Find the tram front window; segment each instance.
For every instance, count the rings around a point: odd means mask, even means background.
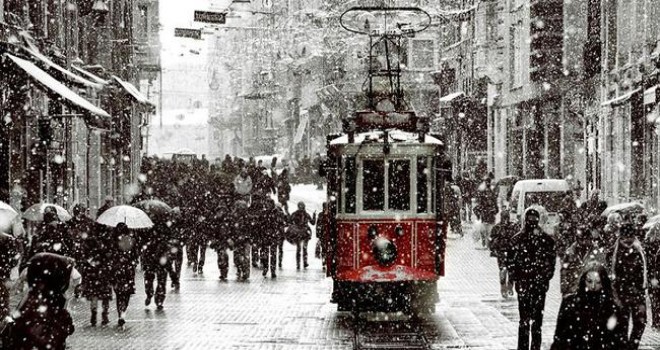
[[[388,165],[388,206],[390,210],[406,211],[410,210],[410,161],[406,160],[389,160]]]
[[[363,210],[368,211],[380,211],[384,210],[385,198],[384,165],[383,160],[370,160],[364,159],[363,164]]]

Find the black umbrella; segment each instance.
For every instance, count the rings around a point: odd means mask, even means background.
[[[154,221],[164,222],[170,219],[171,215],[174,210],[169,205],[162,201],[154,199],[147,200],[141,201],[133,205],[135,207],[142,210]]]

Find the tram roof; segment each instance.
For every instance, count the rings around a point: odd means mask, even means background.
[[[419,133],[408,132],[400,130],[393,129],[388,131],[389,142],[394,143],[423,144],[419,140]],[[356,133],[352,144],[361,144],[368,140],[371,143],[381,143],[385,140],[383,136],[385,132],[381,130],[373,131],[360,133]],[[349,144],[348,135],[345,134],[329,142],[332,145]],[[425,135],[424,144],[442,144],[442,142],[436,138],[427,134]]]

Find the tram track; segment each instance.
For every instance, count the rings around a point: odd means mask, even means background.
[[[369,320],[361,318],[358,314],[354,314],[352,327],[353,335],[353,350],[431,350],[431,345],[428,338],[425,333],[423,325],[423,320],[415,317],[405,320]]]

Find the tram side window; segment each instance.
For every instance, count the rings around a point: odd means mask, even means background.
[[[363,164],[363,210],[370,211],[384,210],[385,191],[384,174],[384,163],[382,159],[378,160],[372,160],[364,159]]]
[[[428,172],[429,174],[428,165],[428,157],[419,157],[417,160],[417,213],[428,213]]]
[[[344,180],[345,188],[343,189],[344,193],[344,213],[356,213],[356,186],[357,172],[356,161],[355,157],[346,157],[344,160],[345,164],[344,171]]]
[[[388,207],[392,210],[406,211],[410,210],[410,194],[411,190],[410,185],[410,161],[406,160],[388,160],[388,177],[389,181],[388,186]]]

